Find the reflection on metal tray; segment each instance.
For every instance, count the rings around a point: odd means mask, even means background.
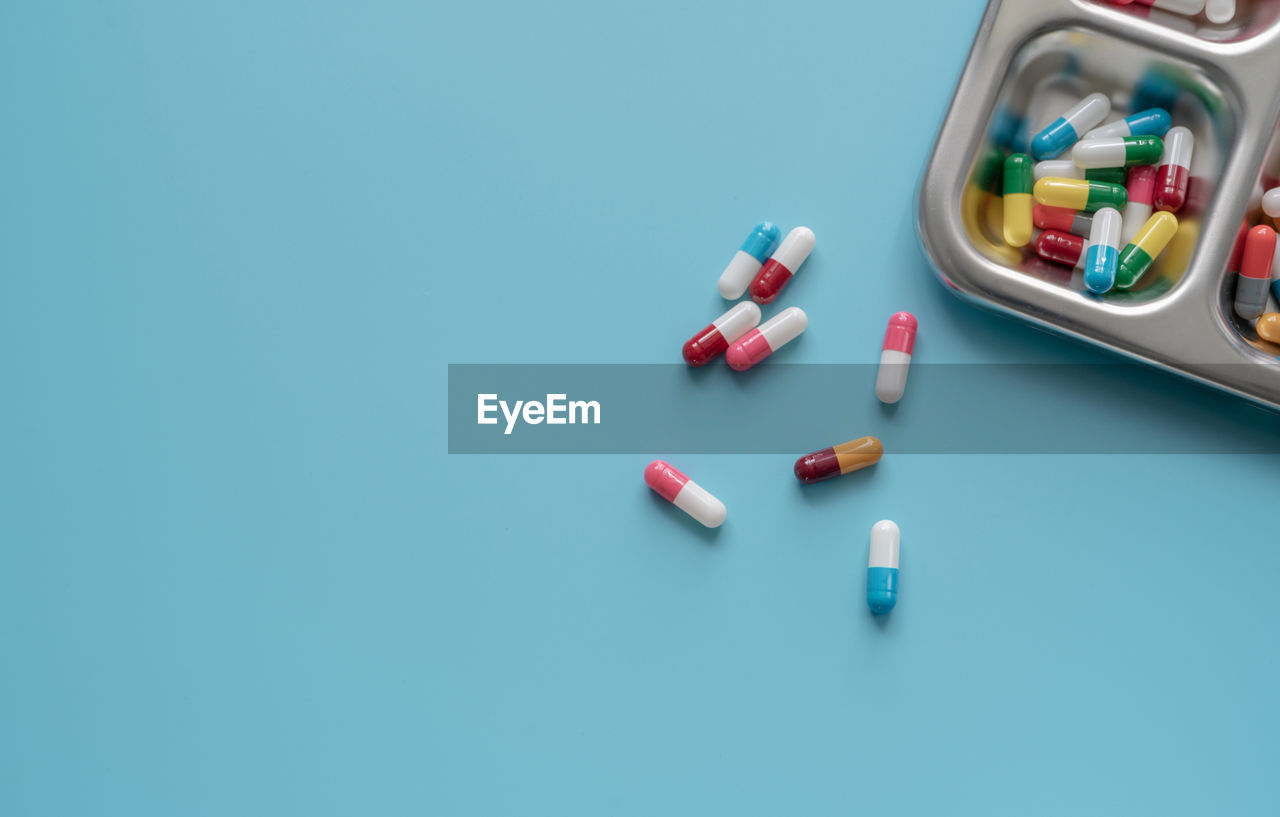
[[[1085,0],[993,1],[989,4],[924,176],[916,212],[923,249],[944,283],[966,299],[1280,409],[1280,347],[1262,341],[1232,308],[1242,226],[1257,223],[1263,184],[1274,185],[1280,173],[1280,141],[1275,138],[1280,110],[1280,0],[1243,2],[1233,25],[1218,27],[1189,20],[1134,13],[1126,7]],[[1114,104],[1113,117],[1156,103],[1171,110],[1175,124],[1191,128],[1196,138],[1187,204],[1181,209],[1178,235],[1137,287],[1100,296],[1089,295],[1073,272],[999,241],[999,197],[991,194],[983,164],[995,146],[1044,126],[1069,105],[1091,91],[1107,92]]]

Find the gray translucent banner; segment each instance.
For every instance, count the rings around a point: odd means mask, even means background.
[[[916,364],[911,367],[906,396],[897,406],[883,406],[874,395],[876,365],[765,364],[740,374],[721,364],[695,370],[684,365],[533,365],[451,364],[448,368],[449,454],[619,454],[738,453],[801,454],[869,434],[879,437],[893,453],[941,454],[1280,453],[1280,416],[1240,400],[1142,366],[1119,363],[1112,365],[997,364]]]

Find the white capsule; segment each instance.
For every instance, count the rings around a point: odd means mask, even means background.
[[[742,301],[711,322],[713,326],[718,330],[725,341],[732,343],[758,324],[761,319],[761,311],[758,305],[750,301]]]
[[[1235,0],[1207,0],[1205,7],[1205,13],[1210,22],[1217,24],[1221,24],[1229,22],[1235,16],[1236,8],[1236,4]]]
[[[1262,209],[1265,214],[1273,218],[1280,217],[1280,187],[1275,187],[1266,191],[1262,197],[1261,204]]]
[[[1033,176],[1036,181],[1045,178],[1056,178],[1085,179],[1084,169],[1071,160],[1045,160],[1036,163],[1033,167]]]
[[[1075,144],[1072,149],[1072,162],[1079,167],[1086,169],[1123,167],[1126,163],[1126,147],[1123,137],[1105,137],[1083,140]]]
[[[1187,127],[1178,126],[1170,129],[1167,134],[1164,141],[1164,152],[1158,166],[1171,165],[1189,169],[1194,146],[1194,136]]]
[[[795,228],[788,233],[771,257],[794,274],[809,256],[814,248],[816,241],[815,235],[811,229],[802,226]]]
[[[774,352],[797,337],[807,328],[807,314],[798,307],[789,307],[758,327],[758,331]]]
[[[868,567],[899,568],[900,564],[900,529],[892,520],[881,520],[874,525],[871,532],[869,554]]]
[[[1109,97],[1102,93],[1092,93],[1062,116],[1077,134],[1083,134],[1103,121],[1109,114],[1111,110],[1111,103]]]
[[[695,482],[691,480],[686,483],[673,502],[676,507],[682,510],[704,526],[711,528],[717,527],[723,523],[727,515],[726,509],[723,503]]]

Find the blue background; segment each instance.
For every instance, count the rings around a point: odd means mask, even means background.
[[[489,4],[231,2],[21,2],[0,9],[0,80],[7,117],[0,216],[0,342],[4,379],[0,477],[0,813],[16,815],[507,814],[1268,814],[1277,806],[1278,477],[1273,458],[1242,456],[892,456],[864,475],[800,490],[785,456],[685,456],[677,463],[728,503],[728,524],[709,535],[644,489],[644,457],[449,457],[446,453],[447,362],[662,362],[723,307],[713,281],[750,225],[762,218],[815,229],[819,247],[784,299],[809,311],[812,328],[786,352],[791,362],[874,362],[888,313],[906,307],[920,318],[920,361],[1109,361],[1108,357],[958,303],[928,274],[916,247],[909,202],[982,12],[982,2]],[[868,529],[882,517],[903,527],[902,600],[889,620],[872,620],[862,598]],[[1132,411],[1153,412],[1189,391],[1173,380]]]

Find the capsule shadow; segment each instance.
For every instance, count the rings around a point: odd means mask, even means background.
[[[817,506],[843,501],[848,494],[863,490],[872,478],[874,470],[883,466],[878,463],[856,471],[820,482],[809,484],[802,483],[792,475],[792,479],[803,500],[810,505]]]

